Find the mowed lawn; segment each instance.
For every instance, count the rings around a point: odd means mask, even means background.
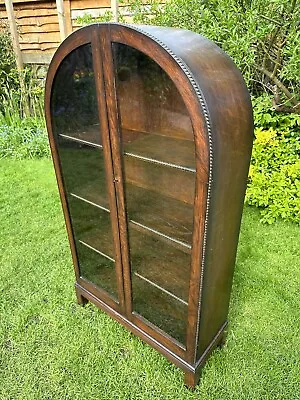
[[[257,209],[245,208],[242,225],[229,317],[229,331],[227,343],[223,349],[215,351],[203,371],[201,383],[193,393],[183,386],[183,373],[147,345],[127,331],[91,304],[83,308],[76,304],[72,263],[51,160],[12,161],[2,159],[0,163],[1,192],[0,196],[1,218],[0,258],[0,400],[71,399],[110,399],[148,399],[216,399],[287,400],[300,399],[300,235],[298,226],[281,222],[271,226],[261,225]]]

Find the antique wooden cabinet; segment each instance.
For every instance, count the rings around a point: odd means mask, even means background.
[[[70,35],[61,45],[54,56],[49,69],[46,85],[46,118],[53,158],[76,274],[76,291],[79,304],[90,301],[105,311],[185,371],[185,384],[192,387],[197,383],[201,367],[213,349],[224,340],[234,265],[253,136],[252,111],[249,96],[241,75],[230,59],[212,42],[197,34],[185,30],[148,26],[129,26],[117,24],[93,24]]]

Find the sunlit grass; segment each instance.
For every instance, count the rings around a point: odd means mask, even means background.
[[[244,213],[229,319],[229,333],[227,343],[223,349],[215,351],[203,371],[201,383],[193,393],[184,387],[182,372],[103,313],[90,304],[83,308],[77,306],[73,286],[74,279],[70,254],[51,161],[46,159],[17,161],[7,159],[0,162],[1,191],[0,196],[1,217],[0,262],[0,400],[74,399],[145,399],[238,399],[282,399],[291,400],[300,398],[300,312],[300,251],[299,228],[295,225],[279,222],[271,226],[261,225],[257,210],[246,208]]]

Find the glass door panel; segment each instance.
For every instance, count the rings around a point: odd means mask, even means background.
[[[186,327],[193,225],[193,209],[195,190],[195,152],[193,130],[189,116],[180,94],[169,76],[151,59],[134,48],[118,43],[113,43],[117,95],[120,119],[120,131],[124,164],[125,191],[128,225],[132,281],[133,310],[180,342],[184,344]]]
[[[110,217],[110,211],[106,183],[104,158],[102,144],[101,130],[99,125],[98,110],[93,68],[91,45],[87,44],[79,47],[69,54],[59,66],[53,86],[51,101],[51,113],[53,133],[57,146],[75,241],[81,276],[108,292],[114,299],[118,298],[113,240]]]

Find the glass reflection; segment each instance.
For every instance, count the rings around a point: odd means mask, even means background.
[[[109,208],[104,164],[103,151],[97,148],[63,138],[58,137],[60,160],[63,167],[63,172],[65,184],[68,193],[72,193],[78,196],[86,199],[108,209]]]
[[[51,101],[51,111],[53,132],[57,145],[64,183],[79,262],[81,276],[107,291],[113,298],[117,299],[117,288],[114,255],[113,240],[110,217],[101,135],[99,124],[91,45],[87,44],[78,48],[70,53],[61,63],[57,72],[54,82]]]
[[[159,328],[180,342],[185,344],[187,312],[187,306],[173,298],[163,291],[145,281],[145,280],[134,274],[132,278],[132,284],[134,295],[134,310],[149,321],[155,324]]]
[[[54,88],[51,99],[51,109],[53,130],[55,134],[64,134],[94,143],[101,144],[101,137],[99,131],[99,124],[97,108],[97,102],[93,68],[93,63],[91,49],[91,45],[87,44],[79,47],[70,53],[61,63],[56,75],[54,82]]]
[[[125,45],[114,43],[113,48],[116,76],[116,85],[121,127],[121,138],[124,157],[125,177],[125,190],[127,210],[132,276],[133,298],[133,307],[135,311],[184,344],[187,319],[187,308],[193,223],[193,209],[195,186],[195,152],[192,125],[184,103],[174,83],[158,64],[144,54],[133,48]]]

